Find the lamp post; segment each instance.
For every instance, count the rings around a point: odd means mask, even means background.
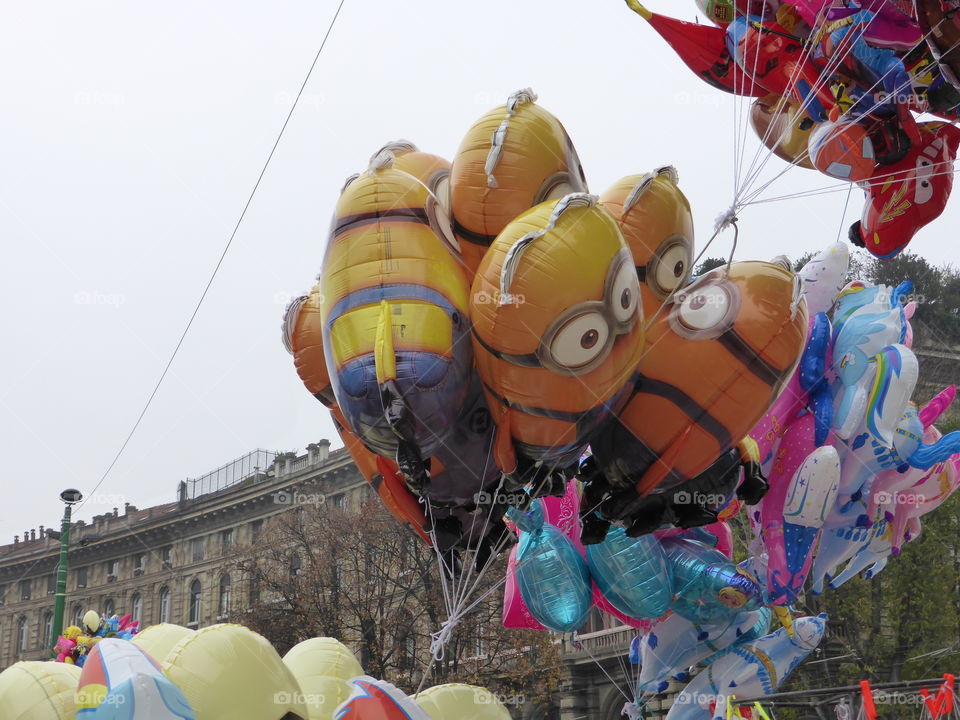
[[[55,638],[62,634],[66,595],[67,569],[67,558],[72,506],[82,500],[82,493],[76,489],[66,489],[59,495],[65,506],[60,535],[60,555],[57,574],[54,615],[51,635]]]

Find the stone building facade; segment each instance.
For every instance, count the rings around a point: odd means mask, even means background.
[[[328,441],[320,441],[301,456],[272,454],[258,468],[247,456],[203,478],[179,484],[177,501],[140,510],[131,504],[96,517],[89,523],[75,522],[70,531],[65,624],[75,624],[91,608],[103,614],[132,613],[144,627],[164,621],[196,628],[232,619],[252,605],[257,588],[246,586],[235,568],[238,561],[255,546],[260,532],[269,532],[268,519],[289,511],[298,488],[321,489],[326,501],[342,507],[358,507],[370,491],[345,449],[330,451]],[[0,670],[20,660],[50,659],[55,585],[60,542],[52,528],[39,528],[0,548]],[[624,689],[632,669],[624,665],[634,631],[599,613],[592,616],[574,644],[568,637],[562,640],[567,672],[555,708],[515,708],[516,715],[531,720],[618,719],[625,698],[607,675]],[[224,468],[245,467],[225,480]]]

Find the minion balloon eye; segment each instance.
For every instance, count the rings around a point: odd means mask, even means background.
[[[684,237],[680,235],[674,235],[666,240],[657,250],[643,270],[643,279],[658,298],[664,299],[677,288],[683,285],[689,277],[691,271],[692,263],[690,242]]]
[[[711,339],[719,336],[731,328],[740,308],[740,297],[736,286],[720,278],[708,276],[679,295],[669,316],[670,325],[676,333],[691,340]]]

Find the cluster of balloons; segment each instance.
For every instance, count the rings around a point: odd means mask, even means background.
[[[671,680],[691,681],[671,709],[671,718],[698,719],[723,695],[756,696],[773,693],[789,672],[820,643],[826,617],[793,618],[790,610],[812,573],[814,592],[837,587],[867,568],[871,578],[920,531],[920,517],[940,506],[960,485],[960,431],[942,436],[933,425],[955,399],[956,387],[946,388],[921,409],[910,401],[919,375],[909,320],[916,308],[908,281],[896,288],[845,281],[850,257],[844,244],[837,243],[813,257],[799,272],[804,299],[810,313],[808,338],[796,370],[770,409],[750,432],[769,488],[760,501],[746,506],[754,537],[751,558],[734,565],[727,519],[741,508],[741,501],[718,497],[720,521],[701,529],[664,529],[636,537],[615,526],[599,544],[582,545],[581,497],[573,482],[564,498],[541,498],[526,514],[511,509],[510,518],[522,537],[508,565],[504,599],[504,625],[567,632],[579,629],[593,605],[644,631],[631,654],[643,666],[636,692],[639,699],[665,690]],[[685,670],[700,662],[708,670],[691,680]],[[767,635],[772,613],[786,626]],[[695,502],[681,490],[672,492],[672,502]]]
[[[55,658],[57,662],[72,664],[82,667],[95,645],[105,638],[118,638],[122,640],[130,640],[138,633],[139,621],[133,619],[131,615],[103,617],[94,610],[90,610],[82,617],[81,626],[71,625],[64,629],[54,646]]]
[[[891,258],[902,252],[918,230],[942,214],[952,189],[954,163],[960,138],[960,130],[953,124],[960,119],[960,62],[953,51],[960,40],[960,26],[948,4],[933,0],[918,0],[914,3],[870,0],[696,0],[701,10],[717,27],[697,25],[652,13],[634,0],[626,0],[629,7],[647,19],[694,72],[717,88],[754,99],[750,122],[767,147],[789,163],[820,171],[830,177],[859,184],[868,197],[861,219],[850,228],[849,240],[880,258]],[[930,114],[939,119],[920,122],[915,115]]]
[[[808,319],[798,280],[784,262],[736,262],[689,282],[693,260],[693,222],[673,167],[623,178],[598,197],[590,194],[574,146],[558,119],[537,104],[532,90],[521,90],[472,125],[451,164],[402,140],[375,152],[366,171],[348,179],[337,204],[318,284],[285,311],[283,339],[308,390],[331,410],[343,440],[361,470],[393,513],[440,549],[473,548],[479,565],[513,538],[502,518],[509,507],[525,508],[532,497],[561,496],[575,474],[586,486],[584,541],[599,542],[612,521],[639,535],[666,525],[689,527],[715,522],[717,509],[737,493],[755,502],[766,489],[750,446],[742,441],[789,380],[803,350]],[[721,502],[670,502],[665,491],[682,488],[690,497],[722,496]]]
[[[494,694],[483,688],[459,684],[438,685],[409,698],[391,684],[366,676],[351,651],[334,638],[315,638],[299,643],[282,658],[262,636],[235,623],[215,625],[196,631],[178,625],[160,624],[145,629],[130,642],[104,637],[91,651],[82,669],[74,665],[31,661],[19,662],[0,673],[0,705],[6,717],[22,720],[219,720],[230,718],[249,720],[332,720],[336,718],[432,720],[510,720],[509,712]]]

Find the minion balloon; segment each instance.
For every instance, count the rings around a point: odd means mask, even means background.
[[[394,156],[393,169],[408,173],[422,182],[436,197],[445,212],[449,207],[449,184],[451,163],[442,157],[421,151],[415,144],[405,140],[398,140],[386,144],[371,157],[371,163],[380,153],[389,152]]]
[[[457,416],[468,389],[472,364],[467,301],[468,287],[454,238],[436,197],[416,177],[394,168],[394,154],[385,151],[376,155],[367,172],[347,184],[338,202],[321,273],[323,344],[334,395],[349,428],[375,453],[395,460],[413,491],[424,493],[429,478],[426,458],[432,455]]]
[[[596,431],[621,405],[643,349],[642,302],[633,260],[613,216],[597,204],[597,197],[575,192],[558,201],[543,203],[519,216],[504,229],[488,251],[475,276],[470,299],[476,367],[485,388],[490,410],[498,429],[495,454],[499,468],[521,484],[526,484],[546,470],[553,484],[563,484],[553,470],[573,468]]]
[[[807,312],[798,277],[781,265],[762,262],[739,262],[708,273],[669,299],[661,316],[647,329],[648,342],[642,365],[633,382],[628,403],[611,424],[591,442],[594,461],[601,477],[590,479],[615,495],[600,508],[604,517],[637,525],[636,530],[651,530],[644,498],[696,479],[707,470],[720,471],[717,481],[722,485],[725,477],[737,467],[727,456],[766,411],[788,381],[798,362],[806,340]],[[713,468],[714,463],[733,464],[734,468]],[[745,459],[752,455],[745,445]]]
[[[453,162],[450,186],[454,230],[461,243],[463,258],[471,273],[475,272],[488,248],[500,232],[519,214],[544,201],[559,199],[569,193],[588,191],[583,171],[571,140],[557,118],[536,104],[537,95],[529,88],[512,93],[505,105],[490,111],[474,124],[463,139]]]
[[[644,311],[649,318],[676,288],[686,284],[692,271],[694,240],[693,220],[689,202],[679,188],[677,170],[670,165],[646,174],[628,176],[618,181],[600,196],[600,204],[614,216],[631,251],[639,280]]]

